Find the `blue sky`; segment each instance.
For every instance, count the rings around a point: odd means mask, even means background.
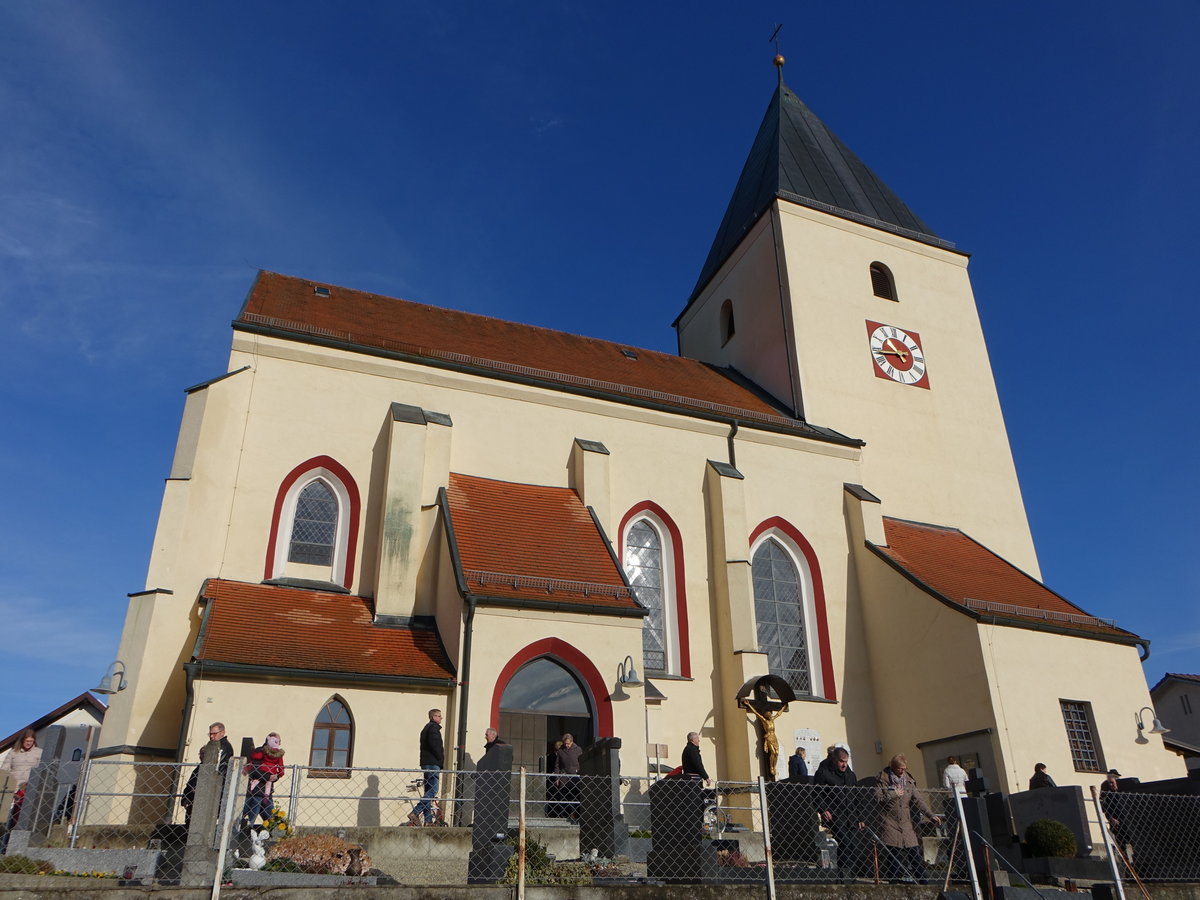
[[[232,320],[258,267],[658,349],[675,350],[670,324],[690,292],[775,83],[769,34],[779,21],[788,84],[937,232],[973,255],[970,269],[1046,583],[1082,606],[1154,641],[1146,676],[1200,671],[1197,461],[1200,433],[1193,399],[1200,89],[1194,53],[1200,6],[1191,0],[1128,3],[963,2],[804,4],[459,3],[455,4],[5,1],[0,12],[0,412],[2,420],[0,735],[92,686],[116,652],[128,592],[140,590],[186,387],[225,371]]]

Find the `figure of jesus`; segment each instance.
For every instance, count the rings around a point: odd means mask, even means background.
[[[740,705],[754,715],[760,722],[763,733],[763,752],[767,762],[769,780],[774,780],[777,766],[779,751],[779,743],[775,728],[775,720],[789,708],[786,703],[778,708],[761,711],[750,701],[743,699]]]

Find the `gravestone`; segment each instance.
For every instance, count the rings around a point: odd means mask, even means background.
[[[1048,787],[1015,793],[1009,796],[1009,805],[1017,834],[1023,840],[1027,828],[1035,821],[1043,819],[1055,820],[1067,826],[1075,837],[1078,857],[1087,857],[1092,853],[1091,832],[1082,790],[1079,786]]]
[[[475,785],[474,818],[472,828],[472,848],[468,862],[468,884],[493,884],[503,879],[507,862],[515,850],[506,842],[509,812],[513,747],[506,744],[495,744],[479,760],[474,777]]]
[[[622,743],[619,737],[600,738],[584,750],[580,758],[581,784],[579,814],[579,849],[581,858],[595,849],[602,858],[628,855],[628,833],[620,801],[620,750]]]
[[[719,876],[716,849],[704,834],[703,819],[707,793],[698,779],[687,777],[673,777],[658,781],[650,787],[652,848],[647,857],[647,874],[649,878],[673,881],[688,881],[715,880]]]
[[[189,886],[212,884],[219,848],[216,839],[216,828],[225,782],[224,767],[236,775],[241,771],[242,759],[238,758],[227,762],[225,767],[220,766],[221,742],[210,740],[201,750],[196,784],[182,865],[181,884]]]
[[[817,862],[818,815],[814,802],[814,788],[806,784],[780,781],[765,784],[770,826],[772,853],[775,860],[786,863],[802,863],[809,864]]]

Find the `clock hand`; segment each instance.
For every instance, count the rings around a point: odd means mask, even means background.
[[[897,356],[903,361],[907,361],[907,352],[896,349],[893,339],[889,338],[884,343],[882,351],[883,353]],[[890,346],[894,349],[885,349]]]

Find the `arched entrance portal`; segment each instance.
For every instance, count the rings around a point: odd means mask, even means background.
[[[513,746],[513,767],[524,765],[530,771],[549,771],[553,769],[554,743],[566,732],[571,733],[579,745],[587,747],[594,739],[593,714],[588,694],[575,674],[553,658],[541,657],[526,663],[515,673],[504,688],[499,703],[498,727],[503,738]]]

